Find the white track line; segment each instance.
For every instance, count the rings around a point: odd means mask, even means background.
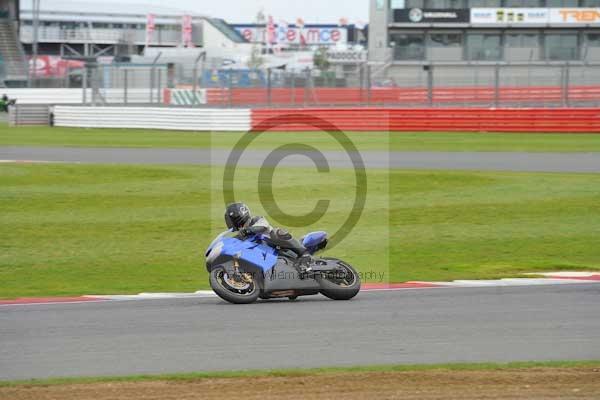
[[[0,160],[0,163],[5,164],[47,164],[58,163],[60,162],[52,161],[32,160]]]
[[[548,277],[553,278],[587,278],[595,276],[600,276],[600,272],[573,272],[563,271],[561,272],[550,272],[546,273],[526,274],[529,275],[535,275]]]
[[[444,289],[457,288],[510,287],[545,286],[576,284],[600,284],[600,281],[591,281],[578,279],[540,278],[516,278],[514,279],[486,280],[461,280],[450,282],[414,282],[432,285],[427,287],[376,288],[366,289],[361,290],[361,292],[402,291],[409,290]],[[217,297],[215,293],[211,291],[200,291],[193,293],[142,293],[138,295],[90,296],[90,297],[108,300],[125,301],[160,300],[169,299],[202,298],[213,298]],[[582,277],[600,276],[600,273],[591,273]],[[568,277],[574,277],[572,274]]]
[[[101,295],[85,296],[96,299],[119,301],[130,301],[149,300],[172,299],[197,298],[207,298],[216,297],[215,293],[211,291],[200,291],[193,293],[141,293],[137,295]]]
[[[22,307],[26,306],[55,305],[91,304],[104,303],[108,301],[105,299],[100,299],[96,300],[75,301],[63,302],[58,301],[56,302],[48,302],[26,303],[0,304],[0,308],[7,307]],[[86,297],[88,296],[83,296]]]
[[[600,284],[600,280],[586,280],[585,278],[600,277],[600,272],[581,272],[577,273],[569,272],[562,272],[558,273],[553,273],[535,274],[540,275],[548,276],[548,278],[523,278],[492,280],[459,280],[451,282],[411,282],[411,283],[432,285],[423,287],[374,288],[364,289],[360,292],[373,292],[434,289],[469,288],[512,287],[524,287],[584,284]],[[92,303],[128,301],[166,300],[175,299],[190,299],[215,298],[218,296],[212,291],[203,290],[192,293],[141,293],[137,295],[97,295],[83,296],[91,300],[83,301],[70,301],[66,302],[56,301],[14,304],[0,304],[0,307],[39,305],[82,304]]]

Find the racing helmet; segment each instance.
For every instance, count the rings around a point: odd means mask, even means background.
[[[237,231],[241,228],[245,226],[251,218],[251,214],[249,208],[243,203],[234,203],[227,206],[225,214],[225,221],[228,228]]]

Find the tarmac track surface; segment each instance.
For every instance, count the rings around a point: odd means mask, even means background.
[[[418,169],[512,171],[535,172],[567,172],[600,173],[600,153],[535,153],[513,152],[393,152],[365,151],[360,153],[367,168],[383,169],[392,168]],[[121,164],[186,164],[222,166],[226,164],[231,151],[222,149],[153,149],[93,148],[52,148],[30,147],[0,147],[0,160],[16,160],[80,163]],[[321,154],[331,168],[353,168],[353,166],[347,153],[336,151],[326,151]],[[259,150],[248,150],[242,154],[239,165],[250,167],[262,166],[271,151]],[[319,153],[315,152],[302,155],[289,155],[278,165],[290,167],[315,167],[315,162],[308,157]],[[323,166],[324,160],[317,163]]]
[[[301,299],[297,302],[279,301],[260,302],[249,306],[233,306],[215,298],[52,305],[8,306],[0,308],[0,380],[76,376],[104,376],[226,370],[291,368],[406,363],[497,362],[543,360],[577,360],[600,359],[600,284],[577,284],[540,287],[515,287],[431,289],[361,293],[354,301],[334,302],[320,296]]]

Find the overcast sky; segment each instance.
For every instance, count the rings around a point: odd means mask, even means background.
[[[267,15],[272,15],[276,20],[283,19],[292,23],[300,16],[308,23],[337,23],[340,18],[344,17],[349,18],[350,22],[368,21],[368,14],[369,0],[297,0],[293,1],[285,0],[172,0],[168,2],[164,0],[125,0],[117,2],[116,0],[101,1],[69,0],[41,0],[41,9],[64,11],[85,11],[135,13],[179,13],[183,11],[223,18],[229,22],[253,22],[258,11],[262,8]],[[22,9],[31,9],[31,0],[21,0]]]

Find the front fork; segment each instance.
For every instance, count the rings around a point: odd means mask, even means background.
[[[248,284],[254,283],[254,280],[251,273],[243,272],[240,271],[240,266],[239,261],[241,257],[241,253],[237,253],[233,258],[232,273],[231,277],[236,281]],[[230,272],[226,270],[229,273]]]

